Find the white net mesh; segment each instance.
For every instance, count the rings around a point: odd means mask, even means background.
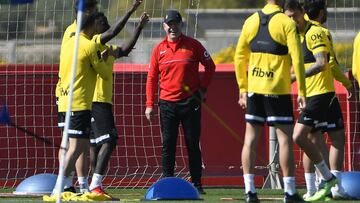
[[[147,187],[161,176],[161,139],[158,119],[149,124],[144,116],[145,105],[145,86],[147,66],[153,46],[165,36],[161,23],[165,9],[180,9],[186,22],[183,33],[201,40],[210,52],[214,53],[225,47],[236,43],[244,20],[248,15],[258,9],[239,8],[239,1],[232,1],[234,6],[227,9],[202,9],[202,5],[209,7],[209,1],[191,0],[145,0],[139,9],[134,13],[124,29],[110,44],[119,45],[133,33],[136,22],[143,11],[150,13],[151,19],[129,57],[119,59],[115,65],[114,90],[114,113],[119,134],[118,146],[110,161],[104,185],[116,187]],[[8,107],[13,122],[38,135],[46,137],[53,143],[60,144],[60,132],[57,128],[57,112],[54,95],[59,59],[61,38],[64,30],[74,19],[72,0],[35,0],[33,4],[17,5],[0,5],[0,105]],[[206,146],[205,175],[214,175],[224,177],[234,177],[230,185],[241,185],[240,179],[234,179],[241,176],[241,161],[240,156],[244,130],[237,126],[243,127],[242,113],[236,103],[238,94],[231,64],[227,76],[219,74],[208,94],[209,106],[205,113],[211,116],[203,120],[204,132],[209,134],[205,140]],[[57,147],[47,145],[25,134],[20,130],[0,123],[0,187],[13,187],[25,178],[38,173],[58,173]],[[327,26],[333,34],[337,56],[345,72],[351,67],[352,45],[355,34],[360,30],[360,0],[335,0],[329,2],[329,14]],[[360,158],[358,152],[360,148],[359,126],[359,101],[356,97],[348,102],[344,94],[340,94],[339,98],[343,109],[347,132],[345,169],[360,170]],[[132,4],[132,0],[99,0],[100,8],[108,17],[111,24],[123,16]],[[188,178],[187,161],[187,153],[185,148],[184,140],[181,135],[177,147],[176,175]],[[265,146],[259,147],[257,167],[262,171],[259,176],[266,175],[267,155]],[[296,149],[297,179],[303,184],[303,175],[300,157],[300,151]],[[225,5],[227,1],[217,2],[213,5]],[[268,144],[265,136],[264,146]],[[216,128],[221,130],[212,132]],[[217,107],[212,106],[215,102]]]
[[[4,64],[0,68],[0,97],[1,107],[7,105],[12,122],[40,136],[48,138],[51,142],[60,145],[60,132],[57,128],[57,111],[54,94],[59,60],[61,38],[64,30],[74,20],[73,1],[67,0],[37,0],[33,4],[15,5],[0,5],[0,64]],[[131,36],[142,12],[147,11],[151,16],[151,20],[143,32],[129,57],[119,59],[115,67],[114,82],[114,113],[119,134],[118,145],[110,161],[104,185],[131,187],[141,187],[148,186],[161,176],[161,139],[159,129],[159,121],[155,119],[151,124],[144,118],[145,102],[145,85],[148,63],[152,47],[164,37],[162,26],[163,15],[166,9],[178,9],[184,16],[185,22],[184,33],[193,36],[196,29],[194,22],[186,17],[186,10],[199,7],[199,1],[192,0],[170,1],[166,0],[158,1],[143,1],[139,9],[134,13],[123,30],[110,44],[119,45]],[[25,134],[16,128],[1,124],[0,129],[0,186],[8,186],[13,187],[26,177],[40,173],[58,173],[57,147],[47,145]],[[108,16],[110,24],[121,18],[132,6],[133,0],[122,1],[118,0],[99,0],[100,10]],[[186,167],[187,160],[182,136],[180,136],[176,166],[176,175],[186,178],[188,173]]]

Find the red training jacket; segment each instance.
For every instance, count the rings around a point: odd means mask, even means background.
[[[200,42],[195,39],[183,35],[182,34],[177,42],[171,42],[167,41],[167,37],[158,44],[153,49],[150,61],[146,85],[146,107],[153,107],[155,91],[157,91],[157,86],[160,74],[160,99],[168,101],[178,101],[189,97],[192,93],[197,91],[200,88],[207,88],[215,71],[215,65],[210,55],[202,45]],[[200,78],[199,73],[199,61],[205,68],[205,74],[203,78]]]

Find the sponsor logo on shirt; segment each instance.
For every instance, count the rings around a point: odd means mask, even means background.
[[[166,50],[162,51],[160,51],[160,55],[162,55],[166,53]]]
[[[60,95],[63,96],[68,96],[69,92],[69,90],[68,89],[64,90],[63,88],[60,88]]]
[[[313,41],[318,40],[322,40],[323,38],[321,34],[316,33],[316,34],[311,35],[311,40]]]
[[[274,76],[274,71],[270,70],[270,71],[263,70],[260,68],[256,67],[252,69],[252,76],[259,77],[273,78]]]

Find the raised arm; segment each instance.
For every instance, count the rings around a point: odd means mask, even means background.
[[[125,16],[118,21],[117,21],[115,25],[105,32],[101,34],[101,40],[100,38],[101,44],[105,44],[117,35],[124,27],[133,12],[135,12],[142,2],[144,0],[135,0],[132,7],[125,15]]]
[[[131,51],[135,45],[142,30],[145,27],[149,20],[149,15],[145,12],[141,15],[140,20],[140,21],[135,30],[135,32],[131,39],[127,42],[114,50],[114,56],[115,58],[119,58],[123,56],[128,56],[128,55]]]

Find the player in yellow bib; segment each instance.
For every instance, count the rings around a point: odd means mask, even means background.
[[[307,107],[301,111],[297,122],[294,128],[293,138],[294,140],[315,165],[321,176],[325,181],[323,187],[318,190],[314,195],[305,199],[307,201],[316,201],[321,200],[330,193],[331,188],[338,183],[338,179],[331,173],[325,160],[322,156],[318,146],[313,141],[314,137],[322,136],[321,130],[327,128],[327,117],[328,109],[333,101],[335,96],[332,73],[329,64],[331,46],[328,38],[324,32],[322,27],[304,19],[304,11],[300,3],[295,0],[289,0],[285,6],[287,15],[293,18],[297,25],[300,35],[304,56],[306,81]],[[317,1],[305,2],[306,8],[319,9],[324,1]],[[304,167],[306,173],[308,168]]]
[[[108,75],[112,73],[112,68],[107,67],[102,57],[102,54],[97,45],[91,40],[96,31],[95,20],[96,14],[85,15],[81,30],[79,40],[79,46],[78,51],[76,73],[74,81],[73,98],[71,108],[70,122],[68,131],[69,141],[69,146],[66,152],[64,166],[64,182],[73,182],[70,178],[72,173],[75,169],[75,163],[81,155],[87,154],[89,150],[89,140],[91,125],[91,109],[97,74],[105,80],[110,79]],[[58,112],[63,114],[67,111],[68,105],[68,99],[72,77],[72,60],[74,52],[75,37],[71,37],[68,41],[64,43],[60,56],[60,60],[59,77],[61,81],[58,86],[59,90],[58,107]],[[59,177],[52,194],[56,194],[59,189],[62,191],[65,187],[59,183],[60,177]]]
[[[122,18],[115,23],[115,25],[107,30],[106,33],[103,33],[103,41],[107,42],[118,34],[123,28],[130,17],[137,9],[141,4],[143,0],[134,0],[133,4],[131,8]],[[80,156],[76,163],[76,170],[78,178],[78,182],[80,187],[80,192],[83,193],[89,191],[89,187],[87,178],[88,170],[88,154],[84,155],[85,156]],[[67,51],[69,50],[64,50],[63,45],[69,40],[74,37],[76,29],[76,19],[72,24],[68,26],[64,33],[61,46],[61,50]],[[89,15],[94,13],[98,11],[97,4],[97,0],[85,0],[85,10],[84,15]],[[58,126],[62,129],[64,125],[65,114],[59,112],[59,119]],[[75,188],[72,183],[72,182],[65,185],[65,191],[76,192]],[[60,93],[58,88],[61,82],[61,78],[59,75],[59,80],[56,87],[56,96],[58,99]],[[77,13],[77,9],[75,6],[75,10]],[[74,5],[78,5],[77,3]],[[113,90],[108,90],[111,91]]]
[[[262,10],[251,15],[245,22],[237,45],[234,59],[235,63],[235,67],[236,77],[239,88],[239,103],[242,108],[246,108],[246,127],[245,138],[241,156],[243,169],[245,188],[245,202],[259,202],[254,185],[254,169],[257,143],[263,131],[263,127],[266,122],[275,128],[280,145],[280,163],[283,174],[284,186],[284,202],[303,202],[303,200],[296,190],[295,181],[295,168],[293,152],[293,148],[292,133],[294,121],[293,116],[293,109],[291,97],[291,65],[293,64],[298,81],[298,102],[300,106],[306,107],[305,99],[306,93],[305,86],[304,67],[299,37],[297,33],[296,26],[294,22],[282,13],[282,0],[268,0],[266,5]]]
[[[92,128],[93,132],[90,139],[91,147],[90,154],[92,173],[92,180],[89,188],[92,193],[102,194],[106,194],[102,186],[102,181],[105,174],[107,165],[111,155],[116,146],[118,136],[115,124],[112,110],[113,90],[113,83],[112,74],[109,74],[110,80],[103,80],[99,74],[96,80],[96,86],[93,99],[92,118]],[[109,55],[106,62],[107,66],[112,67],[116,58],[127,56],[133,48],[142,30],[149,20],[149,16],[144,12],[140,18],[140,21],[132,38],[126,43],[118,47],[106,44],[107,40],[105,31],[109,29],[107,18],[103,13],[99,13],[96,19],[97,31],[99,33],[105,33],[103,34],[99,34],[93,37],[93,41],[98,44],[101,50],[110,50]]]
[[[63,35],[61,45],[61,49],[59,50],[64,50],[63,47],[64,44],[70,39],[75,36],[76,28],[76,18],[75,20],[72,24],[67,27]],[[92,15],[93,14],[99,11],[97,6],[98,2],[95,0],[85,0],[84,3],[84,16]],[[57,83],[55,93],[57,98],[59,97],[60,93],[58,88],[61,82],[60,78]],[[79,0],[76,0],[74,9],[76,14],[78,10],[77,7]],[[63,121],[59,121],[58,125],[59,127],[63,127],[64,124]]]
[[[333,199],[346,199],[348,196],[341,185],[341,176],[343,168],[344,160],[345,133],[344,128],[344,122],[340,105],[338,98],[335,95],[327,111],[327,127],[322,130],[322,133],[327,132],[331,140],[331,146],[329,151],[323,136],[314,137],[313,141],[321,150],[322,154],[330,168],[331,172],[338,178],[339,182],[335,187],[331,188],[331,195]],[[330,31],[325,27],[322,24],[326,22],[327,18],[327,9],[324,4],[316,4],[310,8],[306,8],[306,12],[310,15],[305,14],[305,19],[309,19],[311,23],[321,27],[323,31],[329,40],[330,46],[330,54],[329,65],[334,79],[342,83],[342,84],[348,91],[348,99],[352,94],[352,86],[351,82],[342,72],[334,51],[332,37]],[[303,157],[303,163],[305,170],[305,179],[307,188],[307,192],[304,196],[305,199],[313,195],[316,191],[316,184],[321,185],[321,180],[315,173],[315,169],[310,159],[305,154]]]
[[[88,153],[81,154],[76,162],[76,165],[78,180],[80,187],[80,192],[84,192],[88,191],[87,175],[89,167],[88,158]],[[68,26],[63,36],[60,53],[65,52],[71,51],[63,48],[68,41],[75,36],[76,26],[76,20],[69,26]],[[84,0],[84,16],[86,17],[93,14],[97,12],[98,8],[97,7],[97,0]],[[66,180],[70,180],[65,182],[64,191],[76,192],[75,187],[74,189],[72,180],[74,175],[73,171],[70,176]],[[65,123],[65,112],[58,112],[58,127],[63,130]],[[62,81],[59,74],[59,79],[56,88],[55,92],[56,96],[56,103],[59,104],[58,100],[61,94],[60,90],[60,86]],[[79,2],[77,0],[75,4],[75,10],[77,14],[77,6]],[[61,150],[60,148],[59,153],[59,159],[60,161]]]

